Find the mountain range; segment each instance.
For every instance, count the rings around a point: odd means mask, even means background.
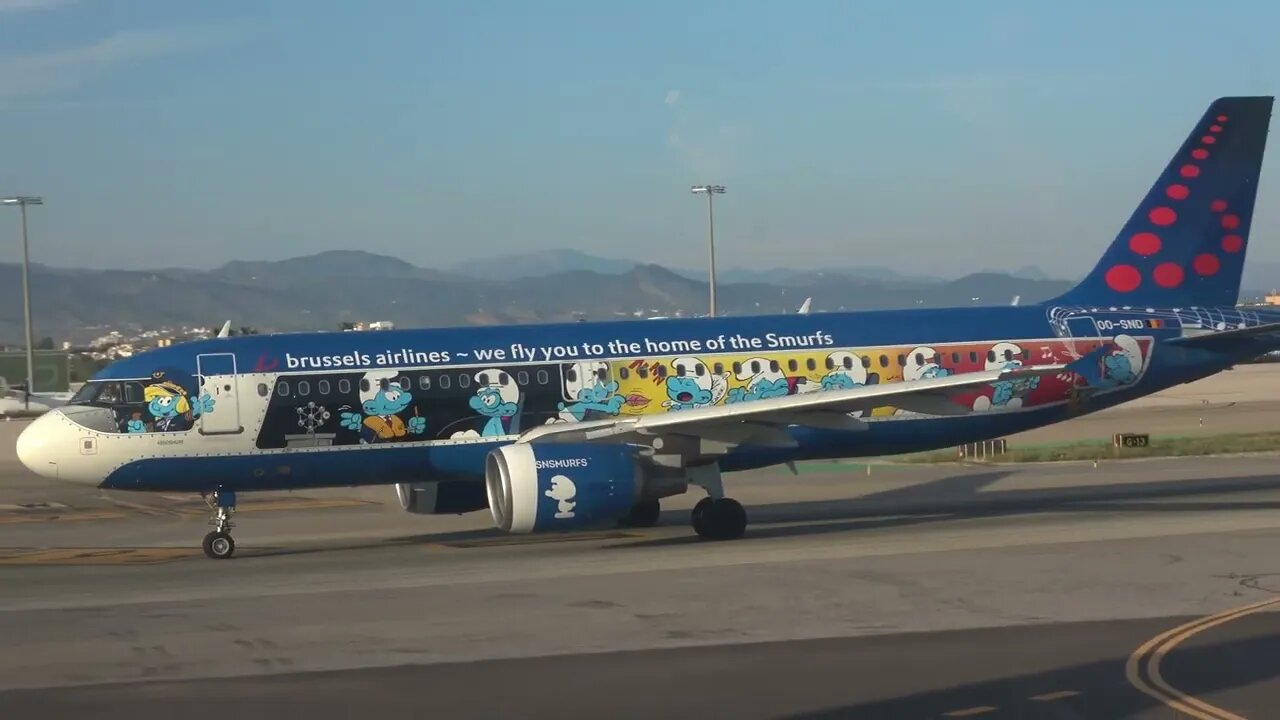
[[[215,327],[229,319],[234,326],[251,326],[264,332],[336,329],[340,322],[390,320],[402,327],[593,320],[706,313],[708,292],[705,271],[603,258],[571,250],[552,250],[457,264],[445,269],[419,267],[398,258],[359,251],[331,251],[279,261],[235,261],[214,269],[90,270],[32,265],[31,276],[34,335],[81,343],[99,336],[108,328],[124,331],[201,325]],[[1017,295],[1026,303],[1050,298],[1075,284],[1072,279],[1053,279],[1033,266],[1011,272],[987,271],[952,279],[904,274],[888,268],[864,267],[811,270],[779,268],[768,270],[725,269],[717,274],[718,312],[735,315],[795,312],[807,296],[813,298],[812,311],[1007,304]],[[20,265],[0,263],[0,341],[20,345],[23,336]],[[1280,264],[1254,264],[1253,273],[1266,272],[1267,281],[1253,286],[1263,288],[1280,275]]]

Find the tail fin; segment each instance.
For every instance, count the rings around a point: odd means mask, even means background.
[[[1274,97],[1226,97],[1212,103],[1091,273],[1078,285],[1047,304],[1070,305],[1152,305],[1171,307],[1235,305],[1238,296]]]

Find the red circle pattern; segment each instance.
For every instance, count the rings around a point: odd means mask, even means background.
[[[1172,184],[1166,190],[1167,196],[1175,200],[1185,200],[1189,195],[1189,189],[1186,185],[1178,184]]]
[[[1216,255],[1208,253],[1203,253],[1195,258],[1193,262],[1193,268],[1198,275],[1205,276],[1211,276],[1217,273],[1220,268],[1220,262]]]
[[[1191,164],[1185,164],[1180,168],[1180,173],[1183,177],[1190,178],[1198,177],[1200,173],[1200,169],[1198,166]]]
[[[1154,224],[1158,226],[1168,226],[1174,224],[1177,219],[1177,215],[1175,211],[1170,208],[1161,206],[1152,209],[1149,213],[1149,220]]]
[[[1224,115],[1218,115],[1216,119],[1219,122],[1225,122],[1229,119],[1228,116]]]
[[[1176,288],[1183,282],[1184,274],[1182,267],[1175,263],[1171,262],[1165,262],[1157,266],[1153,273],[1153,278],[1157,285],[1166,288]]]
[[[1200,160],[1204,160],[1208,158],[1209,154],[1208,150],[1201,148],[1197,148],[1190,153],[1194,159]]]
[[[1221,221],[1222,227],[1229,230],[1233,230],[1239,228],[1240,220],[1238,216],[1233,214],[1227,214],[1222,217]]]
[[[1210,126],[1209,131],[1215,133],[1221,133],[1222,129],[1221,125],[1214,125]]]
[[[1231,234],[1223,237],[1221,243],[1223,250],[1228,253],[1239,253],[1243,248],[1244,244],[1242,236]]]
[[[1130,292],[1136,289],[1141,283],[1141,275],[1135,267],[1121,264],[1114,266],[1107,271],[1105,278],[1107,285],[1118,292]]]
[[[1135,234],[1130,238],[1129,245],[1130,249],[1136,254],[1144,256],[1150,256],[1159,252],[1162,247],[1162,242],[1157,234],[1149,232],[1140,232]]]
[[[1219,213],[1225,211],[1227,207],[1227,201],[1220,199],[1213,200],[1210,205],[1210,210],[1215,213]]]
[[[1206,135],[1201,138],[1201,142],[1205,144],[1211,145],[1216,143],[1216,138],[1210,135]]]

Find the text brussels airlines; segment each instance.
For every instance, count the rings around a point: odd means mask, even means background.
[[[534,469],[536,474],[537,502],[532,532],[564,530],[611,522],[625,515],[634,504],[639,480],[631,450],[625,446],[550,445],[536,447]]]

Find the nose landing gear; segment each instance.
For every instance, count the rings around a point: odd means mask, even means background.
[[[202,497],[214,512],[209,522],[216,528],[204,537],[202,545],[204,553],[211,559],[223,559],[230,558],[234,552],[235,544],[229,531],[234,526],[230,519],[235,510],[236,499],[234,491],[219,490],[213,493],[211,498],[207,495],[202,493]]]

